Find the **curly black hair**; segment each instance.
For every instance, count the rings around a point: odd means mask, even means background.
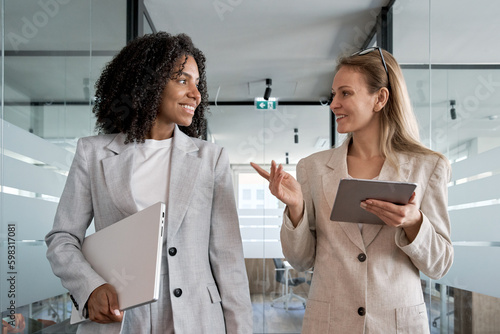
[[[199,138],[205,134],[206,126],[205,112],[208,108],[208,95],[206,81],[205,63],[206,59],[203,53],[193,45],[191,38],[185,34],[173,35],[163,32],[159,32],[134,39],[117,54],[106,66],[96,84],[96,98],[93,108],[93,112],[96,116],[96,130],[100,133],[117,133],[121,132],[127,135],[126,142],[143,142],[149,133],[158,114],[161,101],[162,93],[168,81],[180,75],[187,60],[187,56],[192,56],[196,61],[200,77],[198,87],[202,99],[196,110],[191,125],[187,127],[179,126],[181,130],[189,136]],[[176,62],[184,60],[178,71],[174,73]]]

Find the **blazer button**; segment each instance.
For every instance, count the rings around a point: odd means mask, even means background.
[[[182,294],[182,290],[179,288],[175,288],[173,292],[175,297],[180,297]]]
[[[366,255],[364,253],[360,253],[357,258],[359,258],[357,259],[361,262],[364,262],[366,259]]]
[[[361,307],[359,308],[358,309],[358,313],[360,316],[364,316],[366,313],[366,312],[365,308]]]
[[[168,252],[170,256],[175,256],[177,252],[177,249],[174,247],[170,247],[172,248],[169,248]]]

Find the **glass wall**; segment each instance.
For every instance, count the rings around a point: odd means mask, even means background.
[[[495,47],[491,44],[500,25],[495,15],[500,9],[499,3],[488,1],[476,1],[473,7],[461,6],[442,0],[419,2],[408,0],[397,0],[394,6],[394,54],[402,65],[416,113],[420,123],[422,139],[427,146],[446,155],[452,164],[452,179],[449,185],[449,211],[452,227],[452,239],[455,251],[455,261],[450,271],[442,280],[434,281],[422,275],[432,333],[496,333],[500,327],[500,323],[496,315],[500,309],[500,291],[497,282],[500,272],[496,263],[500,242],[500,198],[498,194],[500,163],[500,90],[500,69]]]
[[[10,324],[23,317],[26,325],[24,333],[47,332],[72,332],[76,329],[60,323],[69,317],[72,305],[58,278],[54,276],[45,255],[46,251],[44,236],[51,229],[56,208],[73,156],[77,138],[93,134],[94,120],[91,113],[94,84],[103,66],[126,43],[126,3],[122,1],[68,0],[4,0],[0,2],[2,8],[1,36],[3,49],[2,66],[2,98],[0,126],[1,145],[0,242],[0,299],[2,318]]]

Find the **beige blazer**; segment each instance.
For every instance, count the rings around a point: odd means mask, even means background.
[[[297,166],[297,176],[302,188],[305,204],[304,217],[295,229],[291,223],[286,208],[281,233],[281,241],[285,257],[297,270],[306,270],[314,266],[314,273],[303,324],[303,333],[321,334],[346,333],[411,333],[420,334],[429,332],[429,328],[420,280],[419,271],[434,279],[442,277],[451,267],[453,260],[453,250],[450,238],[450,225],[447,210],[447,183],[450,177],[449,163],[436,155],[425,155],[397,154],[399,170],[394,169],[386,161],[379,175],[379,180],[397,180],[417,183],[416,201],[423,215],[423,222],[415,240],[410,244],[402,228],[396,228],[385,225],[364,225],[361,233],[357,224],[333,221],[329,219],[340,179],[348,177],[346,160],[348,144],[344,143],[341,147],[317,153],[301,160]]]
[[[162,289],[163,301],[154,303],[128,324],[124,323],[123,333],[161,333],[161,327],[154,327],[167,311],[173,318],[173,326],[176,333],[252,333],[252,311],[228,157],[224,149],[205,141],[188,137],[176,127],[173,138],[166,226],[164,244]],[[53,228],[45,237],[48,247],[47,256],[55,273],[69,291],[75,304],[81,312],[92,291],[105,282],[86,262],[80,250],[86,231],[93,218],[97,231],[138,211],[130,187],[135,148],[134,143],[124,145],[125,134],[113,134],[83,138],[78,141],[76,154],[57,211]],[[79,333],[120,333],[120,323],[105,325],[88,322],[79,326]],[[182,295],[174,296],[174,289],[182,289]],[[174,248],[177,252],[168,252]]]

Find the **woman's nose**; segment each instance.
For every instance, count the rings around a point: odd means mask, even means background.
[[[330,108],[332,111],[339,106],[339,105],[338,101],[335,96],[333,96],[332,101],[330,104]]]
[[[195,99],[198,105],[200,103],[201,99],[201,95],[199,91],[197,86],[193,84],[188,93],[188,96]]]

